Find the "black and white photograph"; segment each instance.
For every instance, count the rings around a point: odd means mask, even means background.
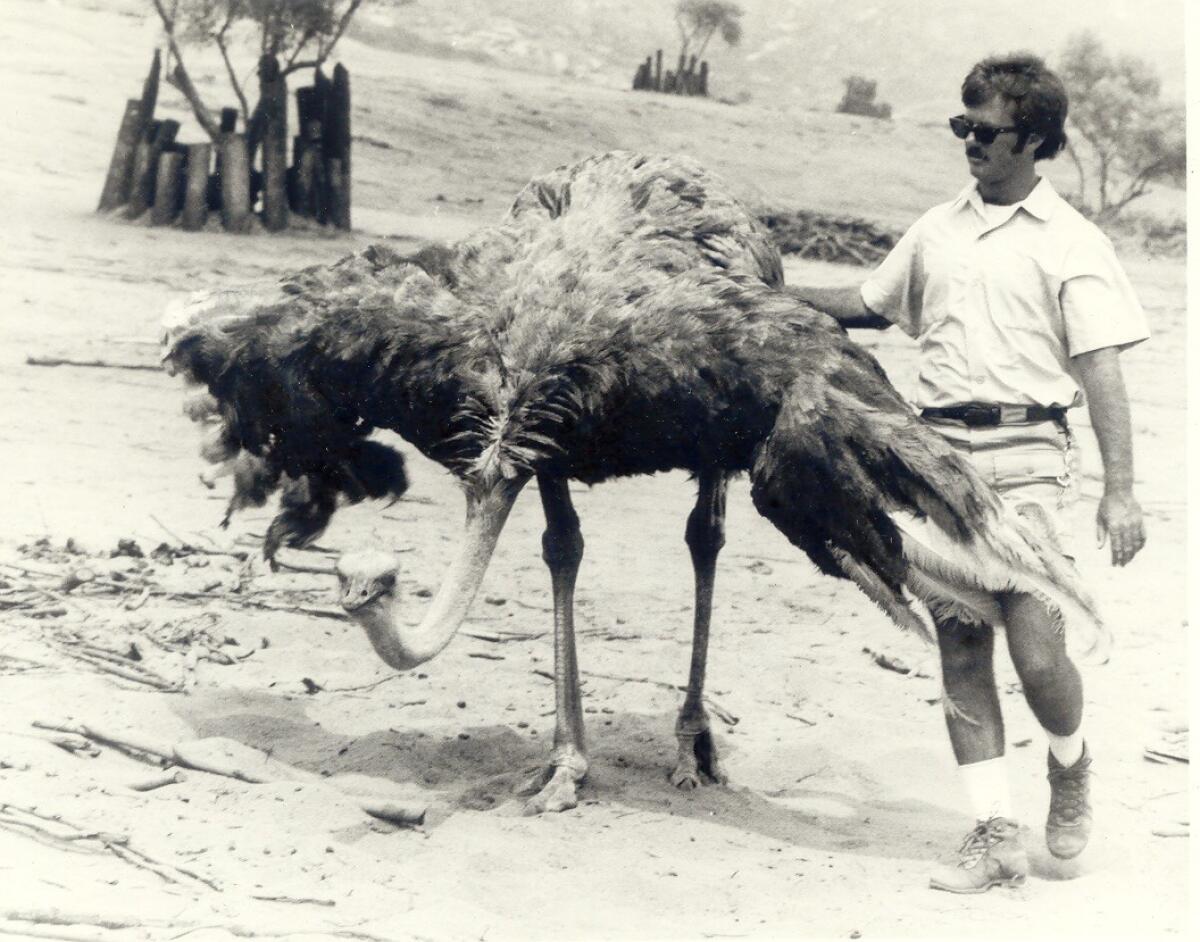
[[[84,942],[485,942],[1185,938],[1194,930],[1190,779],[1188,215],[1188,2],[1177,0],[5,0],[0,11],[4,218],[0,249],[0,938]]]

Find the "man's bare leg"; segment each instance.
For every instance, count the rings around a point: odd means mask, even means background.
[[[954,752],[977,824],[960,847],[956,864],[938,867],[931,876],[930,887],[957,893],[978,893],[998,885],[1020,885],[1025,879],[1029,864],[1013,818],[1004,761],[1004,725],[995,682],[993,661],[995,630],[989,625],[968,625],[950,619],[938,622],[938,638],[942,664],[944,694],[947,698],[946,722]]]
[[[1092,815],[1089,798],[1090,758],[1082,734],[1083,696],[1082,681],[1078,670],[1067,654],[1063,632],[1054,629],[1051,614],[1037,598],[1025,595],[1007,595],[1000,599],[1006,622],[1009,651],[1031,710],[1049,738],[1048,777],[1051,787],[1050,806],[1046,826],[1046,843],[1053,855],[1066,860],[1078,856],[1088,844],[1092,826]]]

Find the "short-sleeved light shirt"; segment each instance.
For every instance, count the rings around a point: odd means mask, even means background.
[[[1083,399],[1069,358],[1106,347],[1126,348],[1148,337],[1145,314],[1107,236],[1058,195],[1044,177],[1022,202],[1002,207],[983,203],[974,182],[953,200],[930,210],[911,227],[862,287],[862,300],[871,311],[895,323],[920,343],[921,363],[914,405],[921,408],[980,402],[1071,407]]]

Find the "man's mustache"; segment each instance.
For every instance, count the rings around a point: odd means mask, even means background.
[[[969,158],[982,159],[985,155],[983,150],[977,146],[967,147],[966,154]]]

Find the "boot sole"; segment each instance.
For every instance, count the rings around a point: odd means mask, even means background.
[[[959,894],[976,894],[985,892],[996,886],[1011,888],[1016,888],[1024,885],[1026,877],[1019,874],[1011,877],[994,879],[981,886],[973,887],[953,886],[931,878],[929,888]]]

